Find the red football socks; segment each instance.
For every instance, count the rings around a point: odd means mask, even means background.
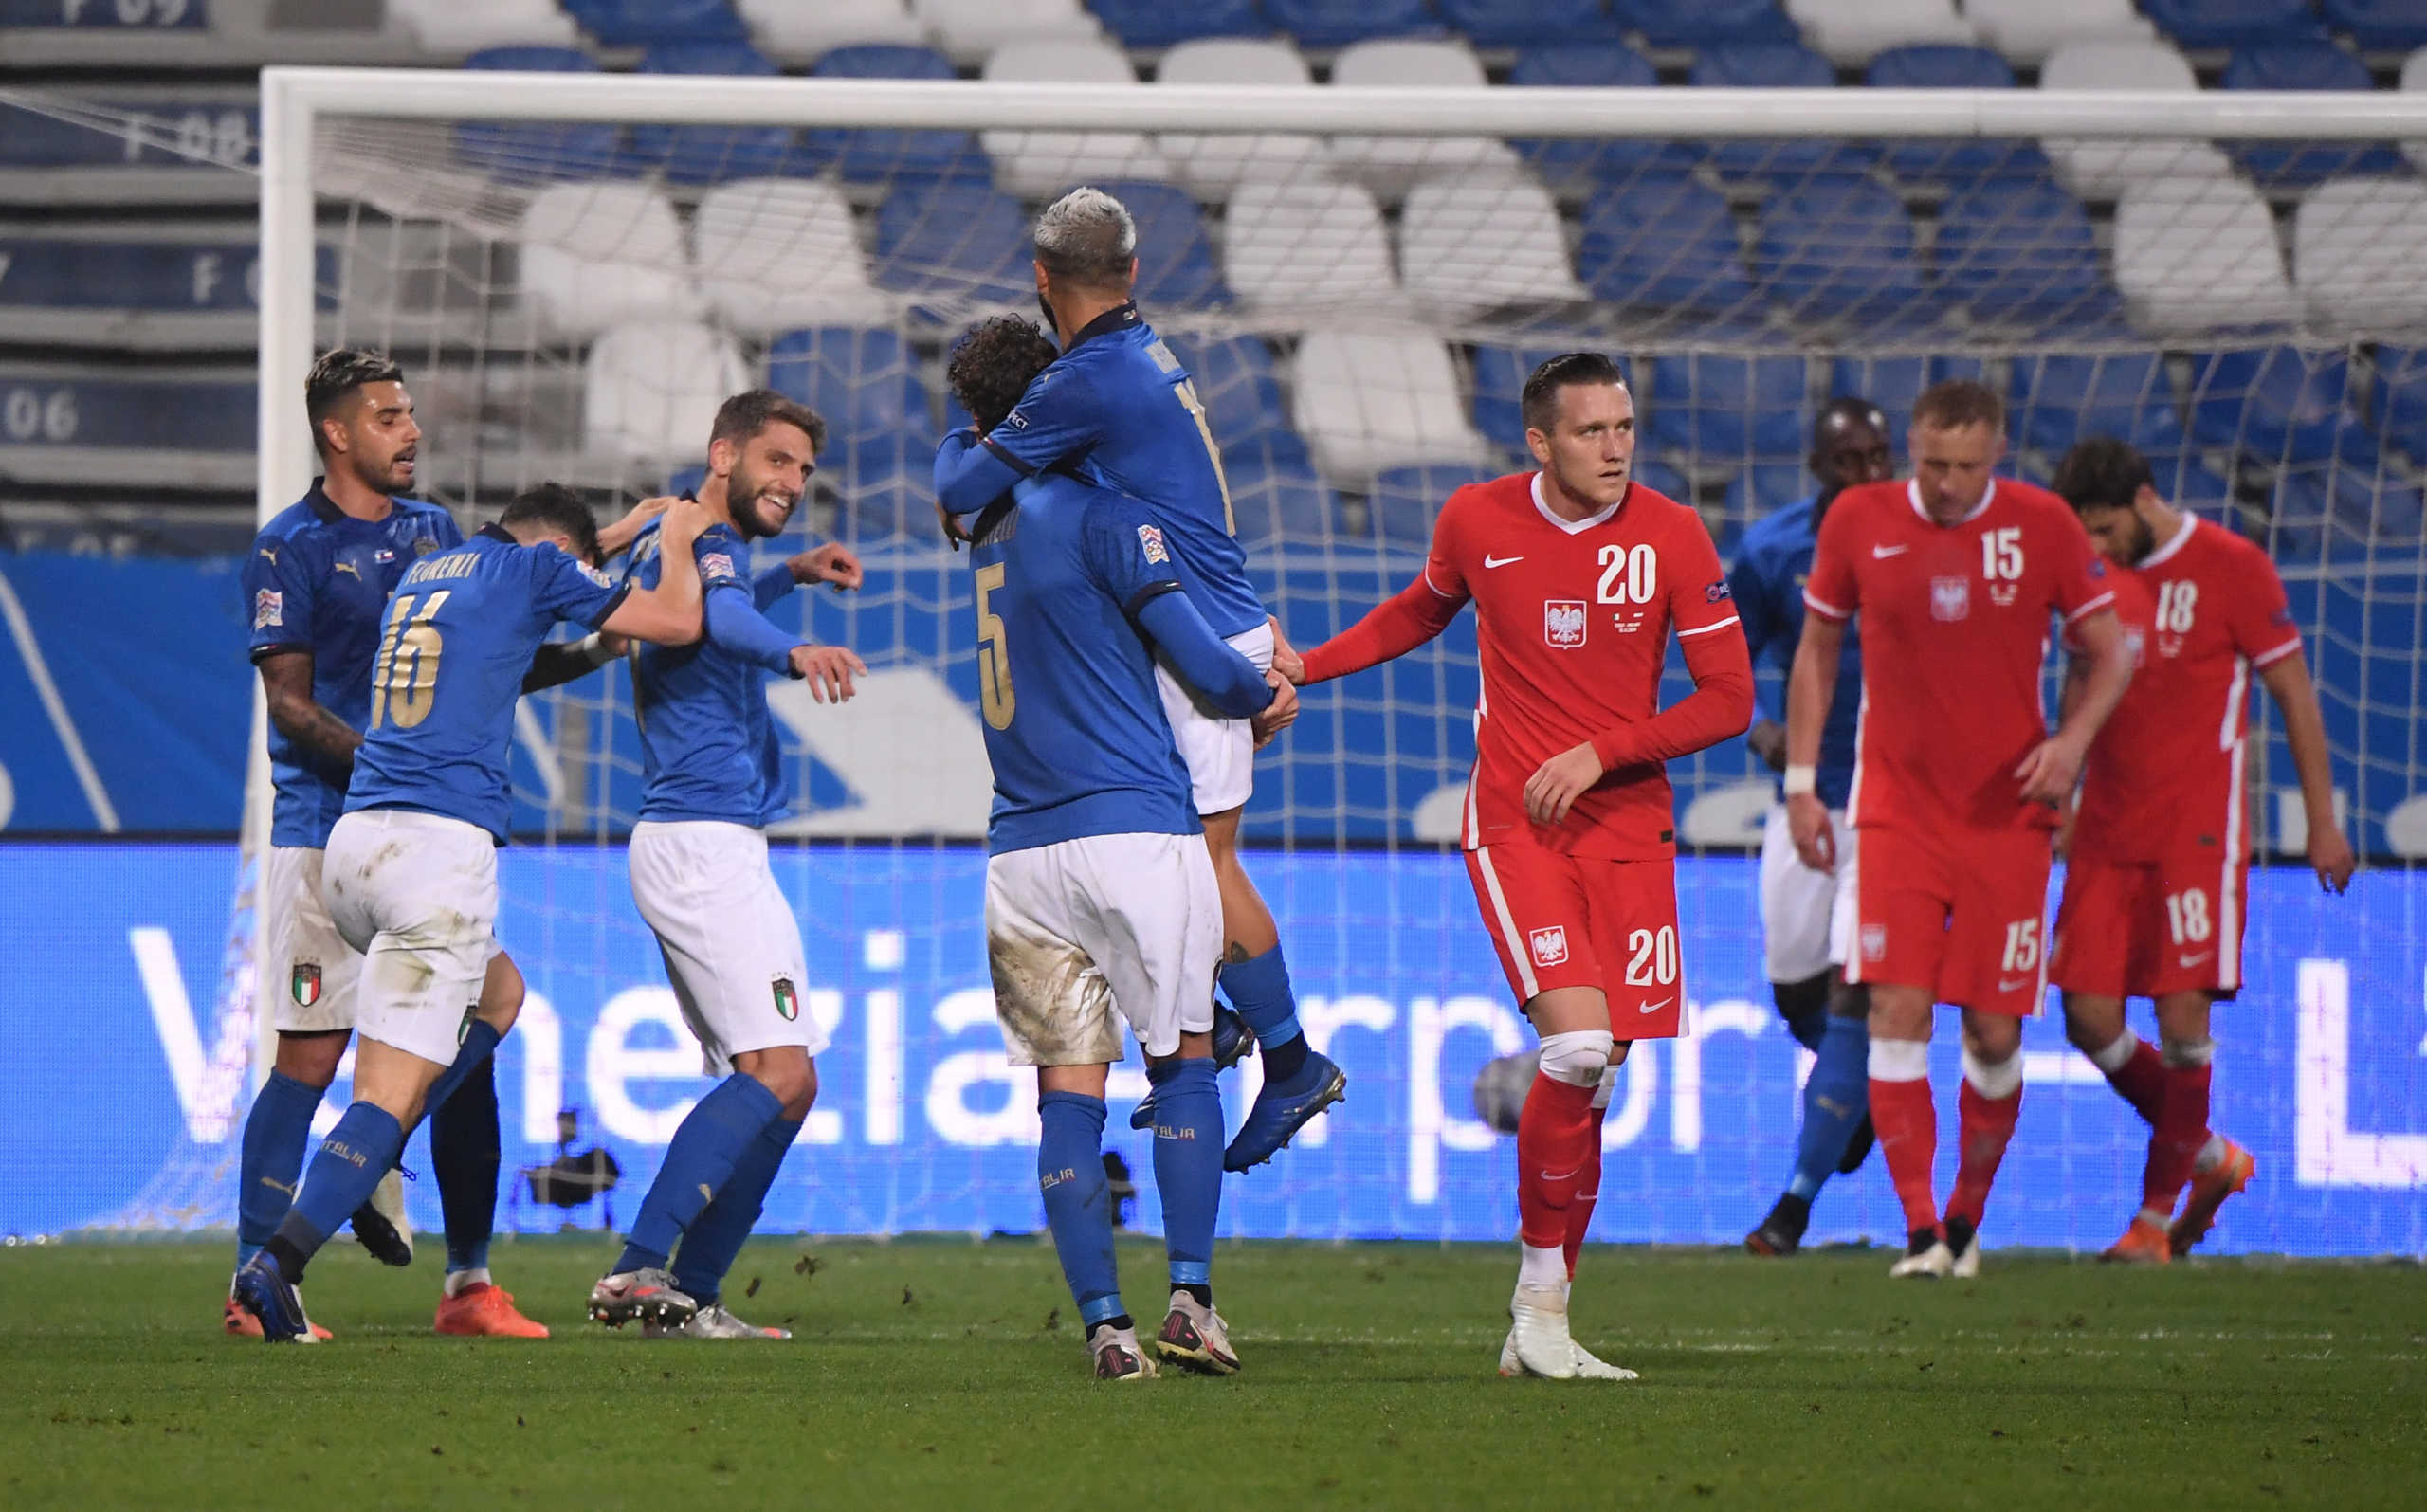
[[[1927,1079],[1888,1081],[1873,1077],[1869,1080],[1870,1104],[1878,1144],[1906,1216],[1908,1231],[1936,1226],[1938,1215],[1932,1191],[1932,1171],[1936,1143],[1936,1116]]]
[[[1565,1238],[1563,1246],[1566,1268],[1571,1282],[1574,1278],[1579,1252],[1596,1208],[1602,1167],[1601,1128],[1607,1110],[1602,1107],[1591,1107],[1585,1168],[1567,1211]]]
[[[2167,1069],[2158,1050],[2144,1040],[2136,1040],[2131,1056],[2120,1069],[2104,1073],[2111,1085],[2153,1129],[2160,1122],[2166,1097]]]
[[[1982,1095],[1967,1077],[1960,1090],[1960,1166],[1947,1209],[1948,1218],[1962,1217],[1979,1228],[1995,1176],[2016,1124],[2021,1099],[2020,1085],[2005,1098],[1992,1099]]]
[[[2194,1066],[2164,1066],[2164,1100],[2150,1139],[2144,1175],[2144,1207],[2156,1212],[2170,1213],[2184,1184],[2190,1179],[2197,1157],[2210,1138],[2209,1122],[2212,1066],[2204,1064]]]
[[[1522,1239],[1536,1248],[1567,1248],[1573,1221],[1579,1243],[1582,1224],[1590,1219],[1590,1201],[1581,1204],[1581,1214],[1572,1219],[1581,1193],[1597,1193],[1599,1164],[1599,1120],[1592,1104],[1597,1087],[1575,1085],[1537,1073],[1521,1112],[1516,1149],[1520,1166],[1518,1189]],[[1572,1270],[1574,1250],[1567,1250]]]

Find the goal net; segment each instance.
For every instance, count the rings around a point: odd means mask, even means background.
[[[1034,1230],[1031,1083],[1001,1061],[979,921],[988,777],[976,718],[971,576],[934,531],[928,469],[937,435],[960,421],[940,382],[943,353],[972,319],[1034,307],[1027,232],[1040,205],[1082,181],[1113,189],[1139,219],[1141,306],[1193,375],[1260,585],[1298,645],[1340,630],[1416,571],[1438,502],[1457,483],[1527,465],[1516,391],[1544,355],[1590,346],[1626,364],[1642,421],[1637,477],[1698,508],[1729,559],[1748,523],[1815,489],[1803,461],[1816,409],[1837,394],[1876,400],[1898,433],[1918,390],[1948,374],[1980,375],[2007,396],[2014,474],[2041,482],[2076,438],[2121,434],[2150,455],[2165,496],[2266,545],[2288,579],[2323,694],[2345,825],[2380,866],[2336,901],[2306,877],[2298,786],[2266,701],[2250,743],[2254,845],[2290,864],[2254,878],[2244,999],[2219,1014],[2217,1124],[2258,1152],[2262,1195],[2232,1210],[2228,1248],[2427,1251],[2422,906],[2409,865],[2427,852],[2420,461],[2427,461],[2427,203],[2400,137],[2427,133],[2410,101],[1895,91],[1361,90],[271,71],[265,76],[263,510],[283,508],[309,481],[300,378],[315,343],[381,346],[403,360],[425,428],[420,486],[472,526],[529,483],[568,482],[610,513],[695,477],[718,399],[762,381],[812,405],[831,428],[810,504],[760,558],[839,539],[867,563],[860,592],[803,590],[776,615],[866,657],[872,674],[841,710],[772,686],[793,800],[773,856],[810,947],[802,1001],[832,1031],[820,1104],[766,1211],[770,1230]],[[1387,669],[1309,691],[1298,725],[1259,760],[1249,866],[1280,919],[1309,1035],[1350,1071],[1351,1101],[1225,1194],[1228,1233],[1504,1239],[1509,1155],[1474,1115],[1468,1087],[1485,1059],[1526,1045],[1452,848],[1473,738],[1471,619]],[[558,1109],[576,1106],[637,1187],[703,1082],[623,874],[640,774],[623,668],[524,701],[501,928],[534,993],[500,1061],[510,1171],[553,1154]],[[1754,861],[1773,779],[1740,740],[1675,764],[1688,1039],[1636,1047],[1611,1113],[1598,1238],[1727,1243],[1757,1219],[1789,1170],[1803,1060],[1768,1002]],[[2145,1133],[2050,1017],[2028,1026],[2030,1107],[1997,1197],[2003,1242],[2096,1248],[2132,1205]],[[1897,1234],[1895,1203],[1874,1169],[1831,1189],[1815,1237]],[[1121,1117],[1145,1084],[1135,1058],[1116,1072],[1114,1131],[1154,1223],[1150,1150]],[[1257,1084],[1253,1061],[1225,1089],[1234,1121]]]

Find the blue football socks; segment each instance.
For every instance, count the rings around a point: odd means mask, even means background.
[[[499,1038],[493,1029],[476,1021],[455,1063],[441,1076],[441,1086],[452,1082],[451,1094],[429,1114],[430,1155],[442,1206],[448,1274],[485,1268],[494,1223],[501,1162],[501,1133],[493,1051]],[[484,1031],[485,1046],[468,1066],[465,1060]]]
[[[1224,964],[1217,974],[1221,990],[1256,1036],[1268,1081],[1286,1081],[1302,1067],[1308,1048],[1296,1015],[1294,996],[1281,946],[1250,959]]]
[[[1107,1107],[1104,1099],[1069,1092],[1044,1092],[1038,1097],[1042,1137],[1038,1151],[1038,1175],[1048,1221],[1059,1260],[1080,1314],[1082,1330],[1126,1316],[1119,1292],[1109,1192],[1101,1152]]]
[[[304,1264],[360,1208],[395,1162],[405,1135],[394,1116],[368,1102],[356,1102],[331,1131],[312,1160],[293,1206],[264,1248],[272,1255],[288,1283],[300,1283]]]
[[[1809,1200],[1836,1170],[1853,1132],[1869,1109],[1869,1039],[1866,1020],[1859,1016],[1830,1016],[1814,1067],[1804,1088],[1803,1114],[1796,1169],[1788,1188],[1789,1193]]]
[[[1835,973],[1832,970],[1798,981],[1771,983],[1774,1000],[1792,1037],[1807,1051],[1818,1054],[1829,1018],[1829,1004]]]
[[[685,1231],[672,1269],[677,1287],[703,1306],[720,1298],[722,1282],[763,1211],[764,1202],[784,1159],[802,1128],[803,1120],[777,1118],[770,1121],[738,1160],[724,1186]]]
[[[1211,1304],[1210,1263],[1220,1201],[1225,1131],[1214,1060],[1206,1057],[1166,1061],[1147,1068],[1154,1090],[1154,1168],[1162,1208],[1172,1287],[1195,1290],[1198,1301]]]
[[[431,1085],[424,1100],[424,1117],[434,1120],[461,1084],[480,1067],[488,1066],[502,1037],[494,1026],[475,1017],[466,1028],[455,1057]]]
[[[612,1272],[663,1267],[675,1244],[731,1178],[739,1161],[769,1122],[780,1116],[783,1105],[775,1093],[752,1076],[735,1072],[703,1097],[677,1129]]]
[[[254,1100],[246,1121],[241,1143],[237,1266],[247,1262],[274,1233],[292,1204],[304,1162],[311,1121],[325,1091],[273,1070]]]

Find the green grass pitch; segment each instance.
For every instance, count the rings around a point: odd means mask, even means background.
[[[2203,1262],[2150,1272],[1993,1253],[1977,1283],[1889,1283],[1884,1251],[1825,1251],[1782,1264],[1709,1251],[1597,1249],[1588,1253],[1574,1314],[1580,1339],[1644,1375],[1633,1385],[1502,1380],[1493,1373],[1514,1266],[1504,1247],[1226,1245],[1216,1275],[1247,1369],[1234,1380],[1176,1376],[1119,1388],[1091,1382],[1049,1248],[1033,1242],[757,1240],[741,1256],[730,1299],[749,1318],[794,1326],[792,1344],[652,1343],[584,1323],[581,1301],[612,1249],[590,1237],[501,1243],[493,1268],[556,1339],[534,1343],[433,1338],[436,1256],[393,1272],[345,1248],[322,1257],[306,1290],[333,1346],[274,1349],[219,1334],[228,1256],[222,1244],[68,1245],[0,1252],[0,1507],[656,1507],[1174,1506],[1244,1511],[1308,1506],[1886,1508],[2427,1507],[2427,1275],[2415,1266]],[[1160,1314],[1159,1249],[1123,1243],[1131,1304]]]

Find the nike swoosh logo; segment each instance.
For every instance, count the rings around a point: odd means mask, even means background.
[[[1871,554],[1874,559],[1884,559],[1905,554],[1909,548],[1906,543],[1889,546],[1882,546],[1874,545],[1871,549]]]
[[[1638,1003],[1636,1010],[1639,1014],[1647,1014],[1654,1012],[1664,1008],[1673,1001],[1673,996],[1653,1002]]]
[[[1545,1181],[1556,1182],[1573,1179],[1580,1171],[1580,1166],[1564,1173],[1555,1173],[1544,1170],[1542,1174],[1542,1179]]]
[[[2191,955],[2178,955],[2179,967],[2186,969],[2194,967],[2210,958],[2214,952],[2202,952]]]
[[[1487,569],[1493,569],[1525,559],[1521,556],[1503,558],[1495,557],[1487,554],[1484,561],[1484,566]]]
[[[2032,978],[2022,978],[2009,980],[2000,978],[1996,986],[1998,993],[2009,993],[2022,990],[2032,985]]]

